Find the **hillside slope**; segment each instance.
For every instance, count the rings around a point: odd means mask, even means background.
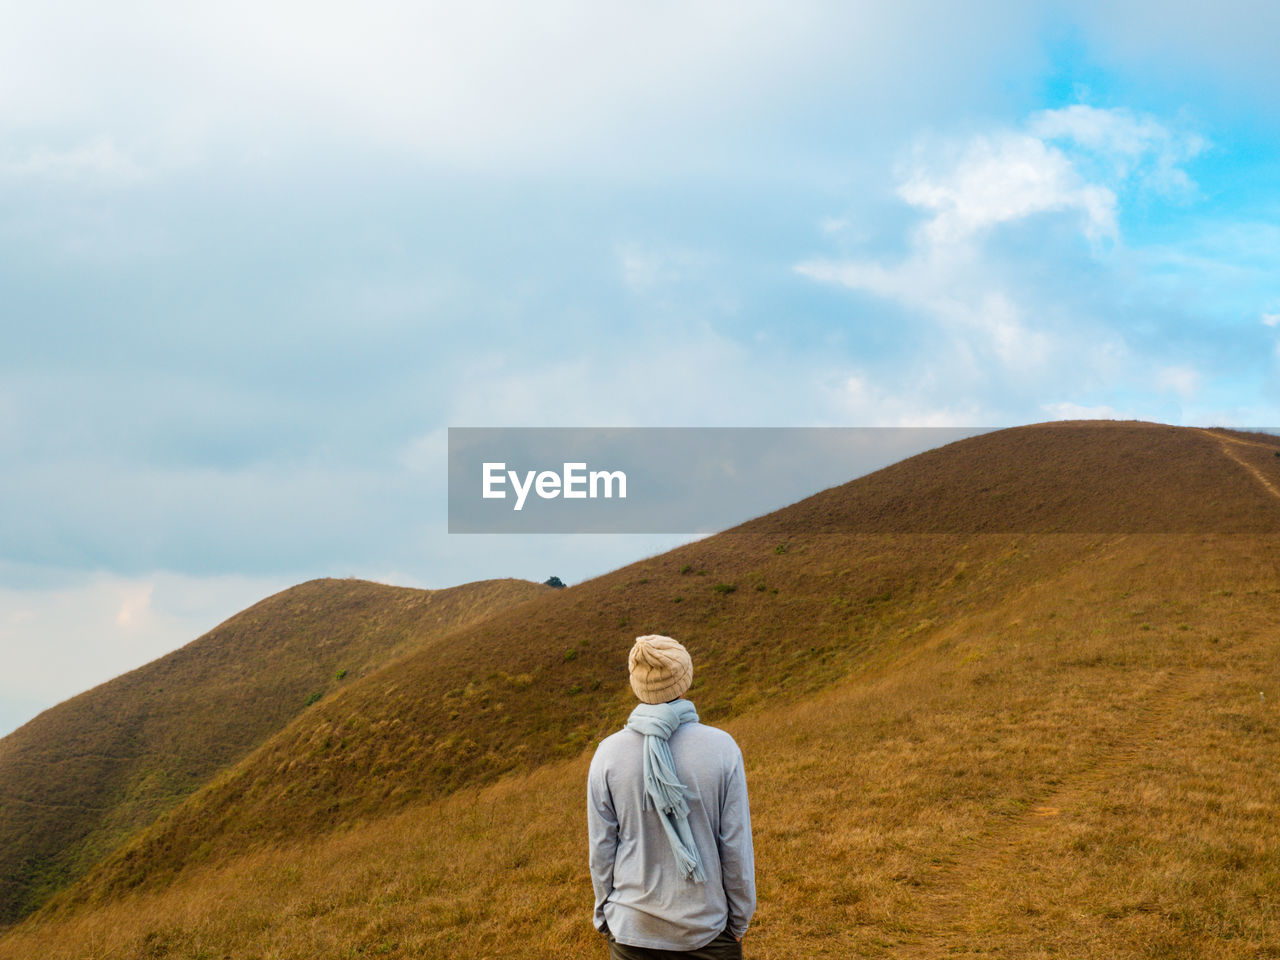
[[[991,433],[942,448],[831,490],[737,528],[545,597],[459,630],[444,643],[366,677],[308,712],[106,861],[64,901],[101,900],[128,889],[160,886],[198,865],[352,826],[419,802],[575,755],[613,728],[629,701],[618,653],[640,632],[670,632],[686,642],[700,665],[693,691],[705,719],[721,722],[763,704],[786,704],[905,656],[931,642],[946,623],[1009,604],[1027,588],[1089,562],[1115,520],[1167,529],[1171,512],[1194,516],[1196,529],[1280,529],[1280,501],[1265,485],[1277,469],[1275,439],[1132,423],[1044,425]],[[835,508],[842,530],[923,505],[945,518],[949,533],[820,533]],[[1033,530],[1085,527],[1091,534],[987,533],[1004,502]],[[1117,515],[1115,497],[1123,495],[1128,513]]]
[[[746,948],[758,960],[811,957],[931,960],[958,956],[1090,960],[1251,960],[1280,956],[1280,785],[1274,772],[1280,761],[1280,648],[1274,633],[1280,614],[1280,538],[1249,535],[1038,536],[1019,539],[1006,564],[1022,569],[1011,589],[925,625],[909,617],[860,668],[812,693],[762,698],[722,724],[737,738],[745,754],[755,836],[759,905]],[[606,948],[590,927],[592,891],[586,868],[584,795],[589,748],[537,768],[333,830],[307,834],[187,868],[174,881],[47,911],[0,938],[0,958],[59,960],[224,957],[488,957],[517,953],[528,960],[603,957]],[[1071,544],[1076,562],[1031,566],[1018,556],[1039,551],[1043,540]],[[620,695],[600,720],[609,729],[621,725],[632,702]],[[610,686],[625,687],[625,644],[617,643]],[[691,697],[703,713],[719,681],[707,681]],[[995,571],[955,561],[954,571],[977,579]],[[926,537],[940,552],[956,549],[954,540]],[[733,666],[765,673],[762,662],[747,658]]]
[[[218,770],[244,756],[309,706],[308,700],[331,693],[454,628],[548,589],[525,581],[494,580],[434,591],[399,588],[355,580],[317,580],[283,591],[241,612],[181,649],[51,708],[0,741],[0,922],[12,921],[43,901],[50,892],[78,876],[122,840],[191,793]]]
[[[980,435],[908,458],[851,483],[825,490],[796,504],[734,528],[741,533],[796,530],[839,533],[1100,533],[1279,532],[1275,506],[1280,490],[1280,438],[1272,435],[1176,427],[1128,421],[1090,421],[1041,424]]]

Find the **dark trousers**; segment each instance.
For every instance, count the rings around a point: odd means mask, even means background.
[[[609,942],[610,960],[742,960],[743,955],[741,943],[735,940],[726,928],[715,939],[705,946],[695,950],[681,951],[646,948],[621,944],[615,941],[611,934],[607,934]]]

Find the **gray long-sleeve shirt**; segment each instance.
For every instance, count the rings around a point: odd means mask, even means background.
[[[600,742],[588,774],[589,863],[595,895],[595,928],[607,928],[621,944],[657,949],[692,950],[708,945],[726,926],[736,938],[744,935],[756,904],[751,826],[742,756],[733,738],[722,730],[697,723],[685,723],[672,734],[669,744],[680,780],[691,789],[689,824],[704,866],[705,884],[681,878],[667,837],[656,810],[644,801],[643,736],[626,728]]]

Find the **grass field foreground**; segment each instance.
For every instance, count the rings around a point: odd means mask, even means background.
[[[1271,815],[1280,803],[1276,621],[1280,618],[1280,542],[1252,535],[1132,535],[1090,539],[1081,560],[1033,582],[1006,602],[919,629],[902,627],[913,642],[888,644],[857,673],[803,699],[758,703],[725,724],[748,757],[761,906],[747,940],[748,956],[1191,958],[1279,957],[1280,823]],[[265,847],[186,871],[165,889],[128,894],[35,918],[0,940],[0,957],[129,958],[498,957],[516,945],[522,958],[598,957],[605,949],[589,927],[591,895],[585,864],[584,779],[590,748],[573,757],[353,826],[312,841]]]

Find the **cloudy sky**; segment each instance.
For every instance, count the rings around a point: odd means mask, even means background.
[[[926,2],[499,0],[445,3],[224,2],[211,5],[3,1],[0,35],[0,601],[0,734],[55,702],[183,644],[256,599],[309,577],[353,575],[429,588],[501,575],[574,582],[679,543],[675,537],[449,537],[445,524],[445,439],[448,426],[641,426],[1006,425],[1072,417],[1131,417],[1183,424],[1280,424],[1280,57],[1280,8],[1266,2]]]

